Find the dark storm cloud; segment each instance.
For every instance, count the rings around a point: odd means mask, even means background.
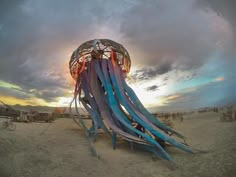
[[[57,98],[60,97],[64,96],[68,96],[69,95],[65,95],[65,91],[61,89],[52,90],[48,89],[38,92],[37,97],[42,99],[45,100],[53,102],[53,101],[57,101]]]
[[[226,20],[230,26],[231,31],[232,29],[232,34],[227,45],[226,44],[220,56],[220,57],[224,62],[222,66],[223,69],[224,67],[224,74],[226,78],[230,78],[230,80],[235,79],[236,75],[235,71],[236,59],[236,55],[235,51],[236,45],[236,9],[235,11],[236,5],[236,1],[234,0],[223,0],[225,1],[219,0],[197,0],[195,4],[198,8],[202,10],[208,12],[206,13],[216,12],[218,16],[219,16]]]
[[[16,98],[21,99],[25,99],[30,98],[30,95],[26,92],[20,89],[15,89],[11,88],[13,89],[5,88],[1,87],[0,90],[0,95],[9,95]]]
[[[19,6],[20,5],[26,0],[10,0],[12,1],[6,0],[1,0],[0,13],[0,18],[1,20],[4,19],[8,11],[17,10]]]
[[[115,29],[116,35],[121,36],[120,42],[127,48],[131,56],[132,64],[142,66],[141,68],[132,74],[133,78],[138,81],[142,80],[149,81],[160,75],[167,78],[164,82],[173,77],[164,75],[175,69],[184,70],[190,70],[198,68],[207,63],[208,58],[213,56],[220,51],[225,54],[220,56],[224,62],[222,66],[225,76],[232,74],[235,69],[235,48],[236,40],[228,41],[231,40],[228,27],[221,21],[227,21],[230,25],[230,29],[236,34],[235,25],[235,1],[205,0],[179,0],[178,2],[174,0],[162,1],[151,0],[147,2],[139,0],[133,0],[111,1],[99,0],[89,1],[85,0],[81,1],[70,0],[66,1],[60,0],[42,0],[38,1],[26,0],[2,0],[0,7],[0,80],[20,86],[21,90],[8,90],[0,88],[0,94],[13,95],[18,98],[35,96],[50,102],[58,97],[67,95],[66,91],[70,88],[68,81],[69,76],[68,65],[68,61],[71,54],[81,43],[92,38],[96,38],[97,32],[101,31],[105,33]],[[196,76],[190,74],[183,79],[191,79]],[[219,24],[219,26],[214,27],[214,24]],[[205,12],[205,8],[211,9]],[[104,32],[104,28],[109,30]],[[217,45],[222,44],[222,48]]]
[[[223,17],[224,18],[228,21],[229,21],[235,33],[235,38],[236,36],[236,10],[235,12],[236,5],[236,1],[234,0],[201,0],[197,0],[196,5],[205,9],[206,10],[210,8],[211,9],[215,11],[218,15]]]
[[[154,91],[159,90],[160,87],[167,85],[167,83],[163,82],[163,83],[158,85],[154,85],[150,86],[145,89],[147,91]]]
[[[30,99],[35,97],[41,99],[45,100],[49,102],[57,101],[58,96],[59,97],[66,96],[71,96],[66,91],[66,90],[59,88],[55,89],[55,86],[53,86],[53,89],[47,88],[43,88],[43,90],[39,89],[31,89],[15,88],[8,88],[0,87],[0,95],[3,96],[9,96],[24,100]]]
[[[106,18],[105,9],[109,4],[100,3],[84,1],[71,1],[54,0],[48,1],[44,0],[40,1],[19,0],[15,1],[9,1],[5,0],[1,2],[0,11],[0,80],[18,85],[25,91],[35,89],[42,91],[40,95],[36,95],[48,101],[52,101],[52,98],[60,95],[63,96],[63,93],[59,91],[61,87],[63,89],[70,87],[66,78],[69,74],[67,65],[69,58],[69,54],[65,54],[65,50],[70,49],[69,52],[71,52],[82,42],[89,39],[95,31],[95,24]],[[67,68],[67,70],[62,70],[62,68]],[[42,90],[47,90],[46,92]]]
[[[189,73],[191,74],[187,74],[183,76],[178,78],[177,81],[188,81],[193,79],[197,77],[199,75],[196,73]]]
[[[147,86],[146,91],[154,91],[158,90],[159,86],[155,85],[153,85],[148,87]]]
[[[156,77],[156,76],[164,74],[168,72],[172,69],[172,65],[168,63],[166,63],[164,64],[159,66],[151,67],[146,67],[135,71],[131,76],[131,77],[137,81],[148,80],[150,80]]]
[[[191,0],[183,0],[177,1],[173,0],[165,1],[153,1],[148,2],[144,1],[139,1],[125,16],[125,20],[122,24],[121,29],[127,44],[132,45],[131,50],[136,63],[139,63],[143,65],[150,66],[157,65],[164,66],[163,63],[168,62],[176,67],[180,68],[182,70],[189,70],[201,67],[202,65],[206,63],[208,59],[218,48],[217,43],[219,42],[224,42],[223,35],[224,37],[224,31],[216,30],[211,26],[216,17],[209,15],[193,5],[195,1]]]
[[[163,82],[164,82],[169,80],[169,77],[167,76],[163,78]]]

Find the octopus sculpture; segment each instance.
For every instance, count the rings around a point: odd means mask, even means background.
[[[160,158],[168,160],[173,160],[162,144],[165,143],[176,147],[189,153],[193,153],[193,150],[185,144],[174,139],[170,134],[184,140],[185,137],[160,121],[147,110],[140,101],[135,93],[125,80],[127,73],[129,73],[131,65],[130,57],[128,52],[122,45],[107,39],[94,39],[86,42],[79,46],[73,53],[69,63],[69,67],[71,75],[75,81],[74,99],[71,104],[74,102],[77,110],[79,124],[85,129],[87,138],[90,143],[92,151],[96,154],[96,151],[90,138],[92,135],[96,140],[97,130],[102,129],[111,137],[113,148],[116,148],[117,135],[122,138],[132,145],[132,147],[137,147],[145,150],[150,151]],[[80,102],[89,114],[92,120],[92,124],[90,128],[87,127],[80,115],[78,111],[78,102]]]

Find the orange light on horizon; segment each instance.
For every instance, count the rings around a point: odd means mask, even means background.
[[[25,106],[26,105],[33,104],[28,100],[24,100],[9,96],[5,96],[1,95],[0,98],[0,100],[9,105],[14,105],[19,104]]]
[[[215,78],[215,81],[218,82],[224,81],[226,79],[222,76],[220,77]]]

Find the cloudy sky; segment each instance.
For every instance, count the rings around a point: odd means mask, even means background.
[[[126,81],[131,85],[142,101],[147,107],[180,109],[185,108],[195,108],[207,106],[214,106],[235,103],[236,99],[235,89],[236,81],[236,0],[149,0],[145,1],[141,0],[65,0],[1,0],[0,7],[0,100],[10,104],[62,106],[67,106],[71,99],[74,84],[69,74],[68,61],[73,51],[82,43],[90,39],[108,38],[124,45],[130,54],[132,63],[131,72]]]

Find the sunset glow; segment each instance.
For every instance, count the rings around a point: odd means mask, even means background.
[[[26,0],[8,4],[9,9],[1,11],[0,34],[0,99],[9,104],[60,106],[67,106],[72,98],[75,83],[70,75],[68,63],[72,53],[79,45],[88,40],[100,38],[105,38],[113,40],[125,46],[131,56],[131,71],[127,78],[127,82],[134,90],[145,106],[160,108],[164,106],[169,108],[182,107],[189,107],[194,108],[202,106],[198,100],[210,106],[228,104],[236,101],[234,92],[236,84],[235,73],[236,58],[235,51],[236,43],[235,32],[236,27],[233,16],[234,12],[227,13],[217,6],[208,6],[195,0],[177,2],[173,1],[155,1],[148,3],[139,0],[131,1],[124,0],[105,3],[99,3],[88,1],[84,1],[60,3],[49,3],[45,1],[35,2]],[[228,8],[222,3],[222,7]],[[213,96],[207,98],[209,94]]]

